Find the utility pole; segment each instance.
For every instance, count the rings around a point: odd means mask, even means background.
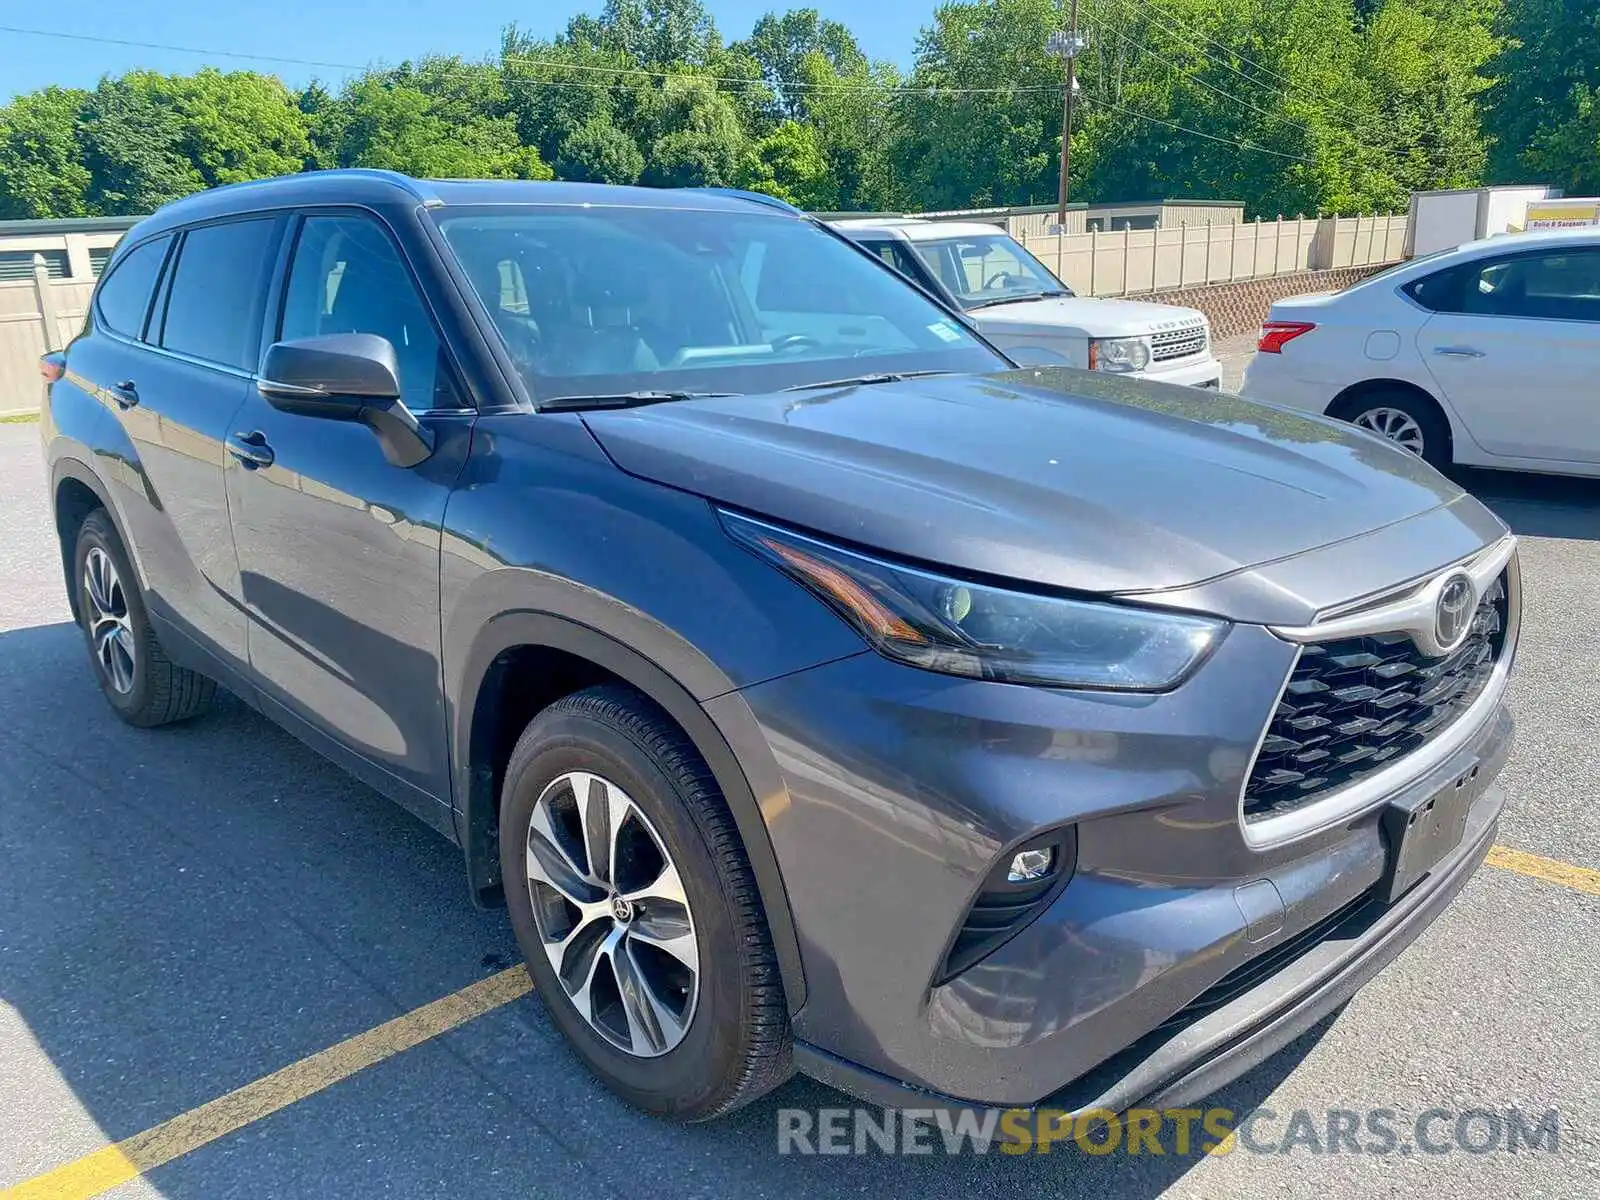
[[[1075,62],[1077,56],[1085,46],[1085,40],[1078,31],[1078,14],[1079,0],[1071,0],[1068,30],[1050,35],[1046,50],[1063,58],[1065,69],[1065,80],[1063,98],[1063,127],[1061,143],[1058,197],[1058,223],[1060,235],[1065,235],[1069,185],[1070,149],[1073,107],[1076,89]]]

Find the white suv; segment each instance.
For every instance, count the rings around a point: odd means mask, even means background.
[[[1589,228],[1499,236],[1402,264],[1336,294],[1298,297],[1272,305],[1256,354],[1245,375],[1243,393],[1248,397],[1348,420],[1394,441],[1440,468],[1451,463],[1578,475],[1600,475],[1600,421],[1595,400],[1600,372],[1600,230]]]
[[[1209,325],[1203,313],[1193,309],[1127,300],[1078,297],[1020,244],[994,225],[905,219],[857,220],[834,221],[834,229],[880,257],[920,286],[966,312],[980,333],[1004,350],[1044,350],[1054,352],[1072,366],[1134,375],[1151,381],[1220,388],[1221,366],[1211,353]]]

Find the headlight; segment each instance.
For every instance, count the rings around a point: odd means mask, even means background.
[[[1144,370],[1149,364],[1151,357],[1150,345],[1141,337],[1091,339],[1089,357],[1090,369],[1112,372],[1135,372]]]
[[[1109,603],[1087,602],[1008,590],[951,578],[874,559],[724,511],[723,524],[736,540],[801,583],[838,612],[882,655],[917,667],[958,676],[1047,686],[1158,692],[1176,686],[1215,648],[1228,628],[1225,621]]]

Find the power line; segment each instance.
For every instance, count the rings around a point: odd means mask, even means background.
[[[1142,10],[1144,17],[1158,28],[1182,41],[1187,40],[1189,47],[1247,82],[1277,94],[1281,98],[1288,99],[1290,89],[1299,90],[1324,102],[1329,102],[1329,98],[1275,72],[1267,72],[1286,82],[1287,87],[1278,87],[1250,75],[1222,57],[1195,44],[1195,40],[1209,44],[1245,62],[1249,62],[1230,48],[1200,33],[1189,30],[1170,22],[1164,10],[1157,9],[1152,0],[1130,0]]]
[[[1183,82],[1196,84],[1220,97],[1265,117],[1283,121],[1309,134],[1316,134],[1312,128],[1288,118],[1281,113],[1275,113],[1217,87],[1198,76],[1181,76]],[[1094,20],[1090,23],[1103,33],[1109,32],[1125,45],[1143,50],[1159,60],[1171,71],[1179,70],[1177,65],[1160,53],[1151,44],[1140,41],[1117,26],[1098,20]]]
[[[264,55],[121,38],[26,28],[0,24],[0,32],[241,60],[297,65],[333,70],[366,71],[371,66],[277,55]],[[1211,141],[1288,160],[1312,163],[1316,160],[1196,130],[1165,119],[1132,110],[1084,95],[1084,101],[1134,119],[1143,120]],[[1019,86],[1000,88],[892,87],[873,85],[838,85],[835,90],[930,97],[972,94],[1014,94],[1020,92],[1059,91],[1059,85]],[[749,85],[772,86],[768,81],[704,75],[699,73],[649,71],[644,69],[606,68],[548,60],[510,57],[501,61],[532,63],[553,69],[585,69],[613,74],[642,75],[662,79],[678,77]],[[523,84],[546,87],[575,87],[601,91],[611,85],[574,80],[543,80],[515,76],[501,80],[508,85]],[[442,74],[468,76],[468,72],[441,68]],[[786,87],[797,86],[786,82],[775,86]]]
[[[1214,85],[1199,75],[1182,74],[1179,66],[1149,43],[1140,40],[1122,30],[1120,26],[1097,20],[1097,27],[1103,32],[1110,31],[1126,46],[1142,49],[1158,60],[1171,71],[1178,72],[1181,83],[1196,85],[1230,102],[1270,119],[1281,121],[1315,139],[1320,135],[1312,127],[1281,112],[1275,113]],[[1198,49],[1202,57],[1229,69],[1248,81],[1263,87],[1284,100],[1294,99],[1288,92],[1250,78],[1217,57],[1191,44],[1190,49]],[[1351,141],[1356,147],[1384,159],[1398,160],[1402,156],[1398,151],[1361,141],[1345,130]],[[1156,21],[1158,27],[1181,37],[1177,31]],[[1150,10],[1149,0],[1133,0],[1145,9]],[[1222,44],[1198,34],[1193,34],[1217,46]],[[1152,15],[1147,10],[1143,15],[1149,21]],[[1245,62],[1251,61],[1239,56]]]
[[[1087,95],[1080,97],[1095,106],[1130,117],[1146,121],[1209,140],[1233,146],[1242,149],[1274,156],[1283,159],[1307,163],[1316,163],[1315,158],[1278,151],[1251,143],[1236,140],[1194,129],[1154,116],[1129,110],[1105,100]]]
[[[1174,23],[1191,36],[1225,52],[1255,70],[1279,80],[1290,88],[1296,88],[1316,95],[1320,99],[1328,101],[1329,97],[1306,85],[1248,58],[1233,47],[1228,46],[1199,31],[1191,30],[1162,9],[1163,16],[1171,17]],[[1155,11],[1153,0],[1132,0],[1148,12]]]
[[[553,70],[664,80],[685,77],[738,86],[852,93],[895,94],[928,96],[945,95],[1004,95],[1033,92],[1059,92],[1058,84],[995,86],[991,87],[901,86],[844,83],[834,84],[799,81],[770,81],[764,78],[728,77],[696,71],[688,72],[643,68],[607,67],[532,56],[503,55],[499,65],[538,67]],[[371,65],[232,51],[138,40],[0,25],[0,32],[233,59],[304,66],[333,70],[364,71]],[[537,84],[585,86],[578,81],[518,79],[508,81]],[[464,74],[447,70],[442,73]]]

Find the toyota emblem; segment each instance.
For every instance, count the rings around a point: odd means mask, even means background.
[[[1453,649],[1465,636],[1471,624],[1475,600],[1474,590],[1470,579],[1464,574],[1458,573],[1448,578],[1439,592],[1435,614],[1435,639],[1443,650]]]

